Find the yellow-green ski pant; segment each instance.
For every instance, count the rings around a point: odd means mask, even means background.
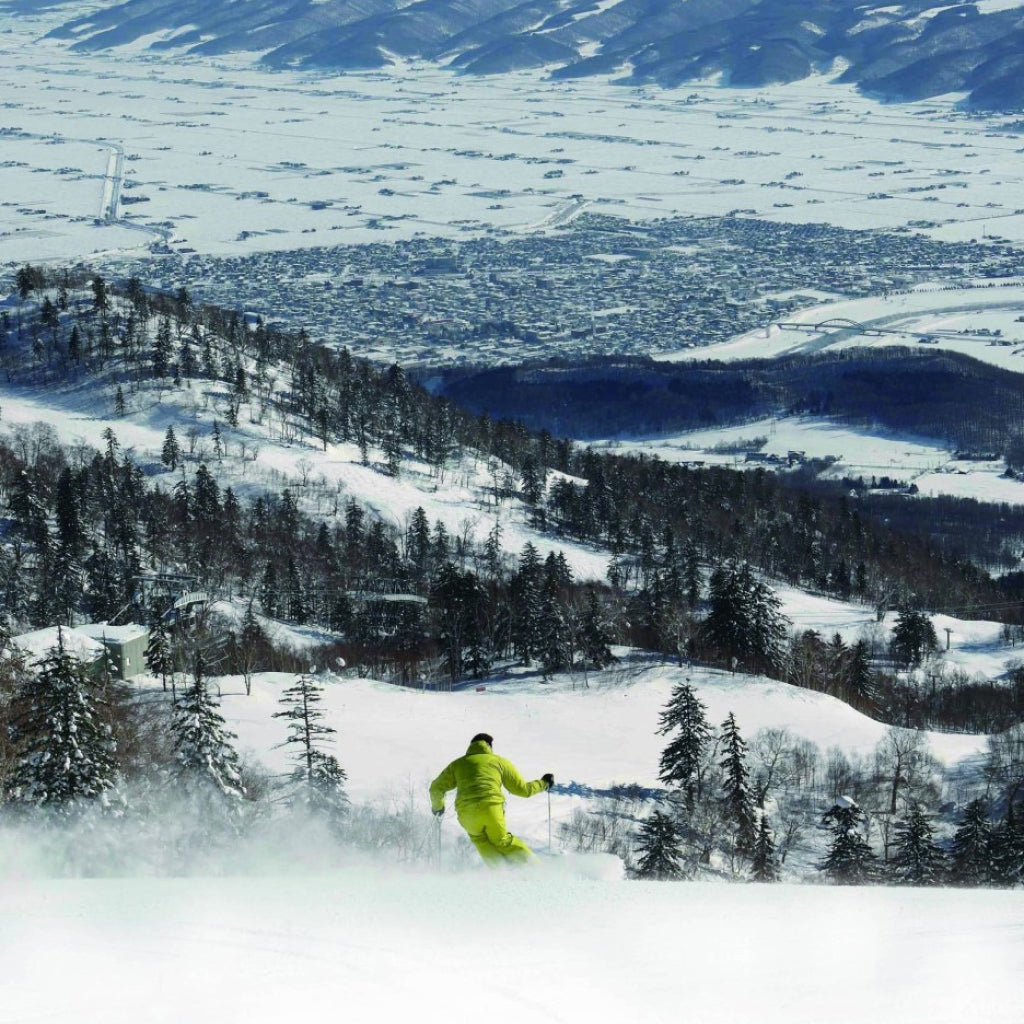
[[[527,863],[534,855],[530,848],[520,839],[512,835],[506,828],[503,804],[477,804],[457,808],[458,820],[488,866],[495,867],[502,863]]]

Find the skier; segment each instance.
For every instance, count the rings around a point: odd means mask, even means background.
[[[546,773],[538,780],[526,782],[511,763],[493,752],[493,738],[485,733],[478,733],[471,741],[466,754],[449,764],[430,785],[431,806],[435,817],[445,814],[444,796],[451,789],[457,789],[455,805],[458,820],[488,866],[495,867],[502,863],[527,863],[534,855],[527,844],[510,833],[506,826],[504,811],[505,798],[502,788],[516,796],[529,797],[554,787],[553,773]]]

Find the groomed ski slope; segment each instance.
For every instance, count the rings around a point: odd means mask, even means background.
[[[1024,903],[1021,893],[589,881],[542,869],[528,874],[432,873],[354,866],[320,876],[5,882],[0,887],[4,1022],[90,1024],[274,1024],[309,1021],[524,1024],[625,1024],[1020,1024],[1019,974],[1024,960]]]

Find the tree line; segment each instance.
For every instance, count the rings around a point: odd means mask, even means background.
[[[780,730],[762,730],[750,749],[731,713],[716,731],[689,680],[677,683],[661,715],[659,734],[671,737],[660,758],[659,777],[668,789],[656,806],[639,812],[630,859],[634,878],[685,879],[718,872],[759,882],[777,882],[787,858],[810,831],[819,833],[815,846],[823,852],[814,865],[821,877],[836,884],[944,885],[1014,887],[1024,883],[1024,772],[1020,758],[1024,729],[1019,725],[991,743],[984,767],[985,793],[967,796],[956,818],[936,811],[942,792],[942,774],[918,732],[891,728],[869,762],[856,766],[837,750],[830,751],[822,780],[817,779],[819,751]]]

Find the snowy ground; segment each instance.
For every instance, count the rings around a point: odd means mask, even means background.
[[[82,1024],[178,1024],[185,1019],[233,1024],[277,1024],[282,1020],[416,1021],[437,1024],[480,1017],[496,1024],[606,1022],[730,1024],[965,1024],[1018,1024],[1020,964],[1024,958],[1024,907],[1020,893],[874,890],[595,882],[543,871],[524,876],[444,875],[354,867],[321,876],[73,882],[1,883],[0,951],[4,967],[4,1020],[19,1024],[66,1020]]]
[[[423,692],[365,680],[345,679],[327,684],[323,700],[325,719],[337,729],[337,754],[349,776],[348,791],[356,802],[426,813],[428,784],[450,760],[463,754],[471,736],[483,730],[495,737],[495,750],[511,758],[528,779],[548,771],[577,794],[560,793],[551,798],[556,848],[559,824],[591,806],[588,791],[606,791],[617,784],[661,788],[657,778],[659,757],[666,740],[656,734],[660,714],[676,682],[688,677],[707,708],[708,720],[716,726],[732,713],[748,741],[762,728],[787,729],[795,740],[810,740],[824,755],[834,746],[849,755],[869,756],[888,730],[834,698],[781,683],[709,670],[686,670],[655,664],[626,664],[591,679],[591,688],[583,689],[582,678],[543,684],[534,677],[517,677],[451,693]],[[250,696],[245,696],[240,680],[223,681],[222,711],[238,737],[237,746],[248,761],[263,765],[274,774],[288,771],[288,751],[279,746],[288,734],[282,720],[273,718],[281,691],[293,678],[277,673],[256,676]],[[548,847],[548,808],[544,796],[527,800],[511,799],[508,809],[510,827],[540,851]],[[928,748],[939,763],[954,768],[985,753],[986,736],[926,732]],[[464,843],[457,826],[446,819],[445,845]]]
[[[923,287],[910,291],[853,299],[821,297],[794,313],[787,314],[781,326],[777,322],[714,345],[653,356],[664,361],[761,359],[858,347],[928,344],[929,349],[958,352],[1007,370],[1024,373],[1024,283],[1015,279],[997,284],[980,280],[969,287]]]
[[[921,497],[948,495],[995,503],[1024,504],[1024,481],[1004,477],[1005,464],[1001,459],[985,461],[955,459],[952,449],[927,438],[843,426],[822,418],[803,416],[782,416],[734,426],[637,439],[595,442],[592,447],[604,451],[653,455],[670,462],[714,464],[743,469],[762,464],[744,461],[746,448],[785,460],[789,452],[803,452],[807,458],[835,460],[822,474],[823,478],[887,477],[917,486]]]

